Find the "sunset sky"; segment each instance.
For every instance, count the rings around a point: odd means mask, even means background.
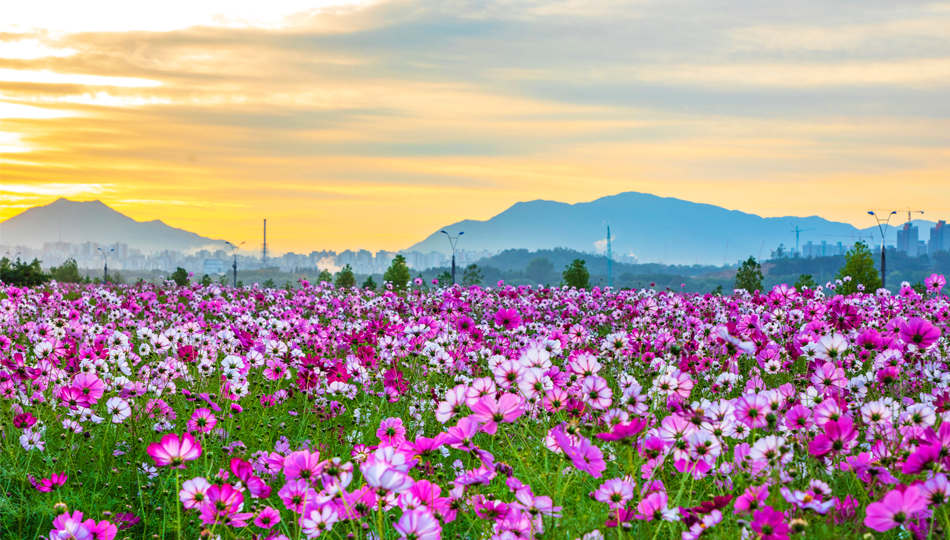
[[[0,220],[56,199],[99,200],[138,220],[155,219],[214,238],[260,244],[261,219],[268,218],[269,240],[277,251],[405,248],[446,224],[463,219],[487,219],[519,201],[543,198],[574,203],[627,191],[649,192],[769,216],[816,215],[866,228],[875,224],[867,209],[923,209],[930,220],[950,219],[950,2],[800,0],[792,3],[752,0],[580,1],[403,0],[348,3],[293,0],[132,2],[113,0],[50,2],[7,2],[0,20]]]

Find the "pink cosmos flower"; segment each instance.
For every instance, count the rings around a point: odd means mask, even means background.
[[[399,494],[411,488],[414,482],[408,475],[404,473],[392,468],[387,464],[383,462],[375,462],[373,463],[365,463],[359,467],[366,483],[370,486],[381,496],[391,493]]]
[[[315,496],[311,488],[310,483],[303,479],[290,480],[278,491],[278,495],[283,502],[286,508],[298,514],[303,512],[307,504],[313,500]]]
[[[418,508],[404,514],[394,526],[400,534],[400,540],[440,540],[442,529],[438,522],[426,508]]]
[[[253,513],[240,513],[244,499],[242,493],[229,484],[211,485],[208,489],[205,502],[199,507],[201,520],[205,525],[220,524],[236,527],[245,527],[249,518],[253,517]]]
[[[317,538],[324,532],[330,531],[332,527],[339,519],[337,512],[333,506],[325,506],[321,509],[308,509],[305,516],[301,516],[300,521],[302,532],[310,538]]]
[[[600,478],[602,473],[606,467],[601,450],[587,439],[583,437],[578,437],[579,441],[577,446],[572,445],[571,440],[563,430],[563,427],[553,429],[553,434],[557,444],[577,469],[590,474],[595,478]]]
[[[289,481],[300,478],[310,482],[315,482],[319,476],[321,471],[321,463],[319,457],[319,452],[312,453],[306,450],[291,453],[284,458],[283,470],[286,480]]]
[[[737,498],[734,507],[734,513],[742,515],[749,514],[760,508],[762,504],[769,498],[769,490],[767,485],[753,485],[748,487],[744,493]]]
[[[813,441],[809,443],[809,452],[816,457],[821,457],[830,453],[835,454],[846,453],[850,452],[852,444],[858,435],[853,426],[853,421],[847,417],[843,417],[836,421],[827,421],[823,427],[824,432],[815,437]]]
[[[753,429],[765,427],[767,425],[766,414],[772,409],[767,396],[761,394],[741,396],[736,402],[735,409],[735,414],[736,420],[745,424]]]
[[[583,381],[581,385],[580,392],[581,397],[585,403],[589,404],[593,408],[597,410],[604,410],[610,407],[612,400],[612,390],[606,380],[598,376],[588,376]]]
[[[788,525],[784,521],[784,514],[775,510],[771,506],[767,506],[753,513],[753,519],[751,525],[752,529],[757,533],[760,540],[787,540],[789,537],[788,533],[789,529]]]
[[[187,430],[190,432],[210,433],[217,423],[217,419],[210,409],[204,408],[198,408],[192,415],[187,424]]]
[[[49,479],[42,479],[38,482],[34,482],[32,476],[28,477],[38,491],[43,492],[50,492],[66,483],[68,476],[64,473],[53,473]]]
[[[502,422],[511,423],[522,415],[525,409],[523,400],[519,395],[505,393],[497,402],[493,395],[484,396],[471,407],[473,414],[468,417],[482,425],[481,430],[486,433],[492,435],[497,432],[497,423]]]
[[[627,502],[632,499],[634,494],[633,487],[630,483],[621,479],[615,478],[607,481],[598,488],[594,493],[594,498],[598,501],[608,504],[611,509],[617,509],[624,508]]]
[[[810,490],[803,492],[798,490],[792,491],[787,487],[783,486],[780,491],[784,499],[789,503],[801,509],[809,509],[821,514],[825,514],[836,505],[834,500],[822,501],[821,496]]]
[[[937,274],[933,274],[925,279],[924,283],[927,288],[927,290],[935,294],[940,292],[940,291],[947,282],[946,278],[942,275]]]
[[[188,509],[197,508],[204,502],[207,492],[211,485],[205,478],[199,477],[187,480],[183,483],[179,495],[179,499],[183,504],[184,508]]]
[[[887,493],[882,501],[876,502],[868,505],[864,522],[866,526],[879,532],[883,532],[902,525],[917,514],[927,509],[927,499],[922,497],[917,486],[909,486],[902,492],[896,489]]]
[[[280,514],[277,510],[269,506],[267,506],[259,512],[257,516],[254,520],[255,525],[264,529],[270,529],[281,522]]]
[[[185,433],[180,438],[174,434],[169,434],[163,437],[159,443],[151,443],[147,448],[147,452],[155,461],[158,466],[170,466],[174,468],[185,469],[184,462],[194,460],[200,457],[202,450],[201,445],[196,441],[192,435]]]
[[[406,431],[401,418],[387,418],[382,421],[379,428],[376,433],[381,442],[382,446],[386,446],[397,447],[406,440],[405,435]]]
[[[912,350],[926,350],[936,343],[941,335],[940,329],[925,319],[919,318],[911,318],[910,321],[899,323],[899,336],[901,340],[913,348]]]
[[[678,509],[670,509],[668,506],[668,497],[665,491],[651,493],[638,503],[637,508],[638,515],[634,515],[635,519],[649,521],[661,520],[668,521],[678,521],[682,518]]]
[[[502,309],[495,313],[494,320],[495,325],[507,330],[513,330],[519,327],[522,321],[521,317],[515,309]]]
[[[83,513],[78,511],[71,513],[65,513],[56,517],[53,522],[53,528],[50,532],[49,538],[52,540],[89,540],[93,539],[92,532],[83,520]]]
[[[634,419],[629,421],[619,423],[613,426],[610,432],[597,434],[596,437],[602,440],[611,441],[632,439],[638,435],[647,425],[647,420]]]

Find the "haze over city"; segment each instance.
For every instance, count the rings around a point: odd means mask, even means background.
[[[533,2],[527,3],[399,1],[348,3],[306,2],[17,2],[5,7],[0,38],[3,131],[2,220],[57,199],[98,200],[139,221],[157,220],[208,237],[260,244],[261,219],[270,219],[269,241],[275,251],[406,249],[451,222],[489,219],[518,202],[539,199],[575,203],[631,191],[706,203],[763,216],[819,216],[863,229],[875,225],[866,210],[922,208],[931,222],[950,219],[950,126],[946,96],[950,78],[950,2],[798,2],[781,6],[741,0],[714,9],[706,2]]]

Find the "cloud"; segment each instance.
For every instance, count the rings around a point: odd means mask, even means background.
[[[41,17],[34,7],[21,8],[13,21],[29,31],[0,35],[0,52],[13,50],[3,62],[0,114],[5,117],[1,144],[18,151],[3,157],[4,186],[108,186],[109,190],[90,194],[138,219],[158,219],[208,236],[258,238],[260,220],[268,217],[277,250],[404,248],[448,223],[490,217],[518,201],[541,198],[575,202],[632,190],[697,200],[766,215],[815,214],[842,220],[863,220],[862,207],[888,195],[899,177],[901,199],[950,200],[946,147],[950,147],[950,39],[950,12],[922,2],[894,3],[804,0],[784,9],[750,0],[732,0],[720,9],[698,1],[669,2],[485,1],[390,0],[310,8],[309,2],[210,4],[177,11],[172,3],[132,13],[126,5],[109,4],[115,15],[102,22],[71,15],[78,7]],[[16,193],[19,203],[44,204],[62,194],[53,187],[44,192]],[[20,211],[4,203],[0,219]]]

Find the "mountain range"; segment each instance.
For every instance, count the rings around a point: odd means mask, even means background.
[[[49,204],[31,208],[0,223],[0,241],[5,244],[29,246],[33,248],[41,248],[44,243],[60,241],[74,243],[97,242],[101,244],[126,243],[131,247],[147,251],[173,250],[187,252],[208,247],[215,249],[225,248],[223,241],[206,238],[195,233],[172,227],[159,220],[140,222],[128,217],[97,200],[81,202],[61,198]]]
[[[770,251],[783,243],[788,250],[796,245],[794,226],[801,228],[800,242],[852,244],[861,239],[873,246],[881,241],[877,225],[864,229],[814,216],[764,218],[756,215],[705,204],[635,192],[627,192],[587,202],[572,204],[543,200],[518,203],[486,221],[465,220],[443,227],[408,250],[452,252],[443,230],[454,235],[463,232],[457,247],[464,250],[548,249],[562,247],[588,252],[606,250],[606,227],[610,225],[612,250],[615,255],[633,254],[642,262],[660,262],[670,264],[720,264],[732,263],[753,256],[760,260],[769,257]],[[920,239],[927,240],[933,221],[913,220],[919,227]],[[887,232],[887,244],[896,244],[896,228],[890,227]],[[899,214],[891,222],[901,223]],[[874,224],[873,217],[867,216],[868,222]]]
[[[800,242],[852,244],[862,239],[872,245],[881,242],[877,225],[864,229],[814,216],[764,218],[756,215],[705,204],[635,192],[627,192],[583,203],[570,204],[543,200],[516,203],[505,211],[485,221],[465,220],[442,227],[408,249],[412,251],[451,253],[451,248],[442,229],[454,235],[464,232],[457,245],[459,249],[497,252],[509,249],[543,249],[566,248],[584,252],[605,252],[607,225],[611,230],[612,251],[616,255],[634,255],[643,263],[723,265],[753,256],[760,260],[769,257],[770,251],[784,244],[788,250],[795,246],[794,226],[801,228]],[[40,248],[46,242],[62,241],[71,243],[96,242],[103,244],[122,242],[144,251],[176,250],[186,252],[224,247],[224,242],[170,226],[158,220],[139,222],[116,211],[99,201],[76,202],[61,198],[50,204],[29,209],[0,223],[0,243]],[[928,240],[933,221],[915,220],[921,240]],[[887,237],[888,245],[896,244],[896,227],[889,227]],[[892,222],[903,224],[899,213]]]

